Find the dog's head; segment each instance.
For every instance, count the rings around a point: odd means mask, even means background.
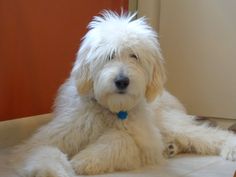
[[[146,22],[145,18],[141,18],[134,20],[135,15],[127,14],[119,15],[110,11],[106,11],[100,16],[95,17],[93,21],[89,25],[89,31],[85,36],[81,45],[71,76],[75,78],[77,83],[78,93],[82,96],[93,96],[98,102],[100,104],[114,112],[118,112],[122,110],[130,110],[141,101],[145,100],[149,102],[153,101],[156,97],[162,91],[165,80],[165,74],[163,64],[163,60],[160,51],[159,44],[157,40],[157,35],[153,30]]]

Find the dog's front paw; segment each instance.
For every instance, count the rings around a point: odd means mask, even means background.
[[[66,155],[62,153],[59,149],[52,147],[40,147],[39,149],[35,149],[26,159],[26,163],[17,171],[20,175],[18,176],[27,177],[72,177],[75,175],[70,163],[67,159]]]
[[[167,158],[171,158],[178,154],[179,150],[179,149],[176,143],[172,142],[169,142],[168,144],[167,142],[164,150],[164,156]]]
[[[23,171],[23,175],[20,176],[29,177],[72,177],[75,175],[71,175],[71,171],[69,174],[63,166],[58,166],[56,163],[55,167],[53,164],[47,165],[45,163],[45,166],[41,166],[38,168],[25,168]]]
[[[144,165],[152,165],[161,164],[163,161],[164,160],[163,155],[161,150],[150,148],[145,147],[145,149],[144,147],[140,153],[140,155],[141,163]]]
[[[84,156],[79,154],[76,157],[71,160],[71,165],[77,175],[90,175],[101,174],[106,172],[108,171],[104,168],[104,164],[107,162],[102,162],[98,159],[100,158],[92,158],[91,155]]]
[[[236,138],[232,139],[225,144],[222,148],[220,155],[227,160],[236,161]]]

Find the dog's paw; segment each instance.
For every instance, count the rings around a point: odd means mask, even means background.
[[[162,151],[158,151],[158,150],[151,148],[147,148],[147,147],[141,151],[140,154],[141,164],[146,165],[154,165],[162,163],[164,159],[163,156]]]
[[[77,175],[90,175],[101,174],[107,172],[108,172],[108,169],[107,171],[105,167],[104,169],[104,164],[107,162],[100,162],[98,158],[92,158],[90,155],[84,156],[77,155],[77,157],[72,159],[71,161],[71,165]]]
[[[236,161],[236,138],[234,139],[233,139],[227,142],[222,148],[220,155],[227,160]]]
[[[32,149],[21,157],[18,158],[19,162],[14,165],[15,171],[16,172],[18,176],[25,177],[74,177],[74,172],[68,159],[67,158],[66,154],[62,153],[58,148],[49,146],[39,146],[39,147]]]
[[[179,149],[176,143],[172,142],[169,142],[168,144],[167,142],[164,150],[164,156],[167,158],[171,158],[178,154],[179,150]]]
[[[31,169],[27,169],[27,168],[22,172],[24,172],[22,176],[29,177],[74,177],[69,173],[67,172],[63,166],[57,166],[56,164],[56,167],[52,167],[53,164],[51,164],[51,165],[43,167]]]
[[[65,159],[61,158],[61,160],[58,156],[58,159],[46,159],[43,161],[39,161],[41,160],[35,161],[37,160],[27,162],[27,164],[21,169],[19,169],[19,174],[22,174],[19,176],[26,177],[74,177],[75,175],[70,163]]]

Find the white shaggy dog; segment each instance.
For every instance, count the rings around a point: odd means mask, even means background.
[[[177,99],[164,90],[165,74],[162,57],[157,39],[157,35],[147,23],[144,18],[133,20],[134,16],[129,14],[119,16],[109,11],[96,18],[89,25],[89,31],[84,38],[70,77],[61,88],[55,104],[54,119],[48,124],[43,127],[29,140],[15,150],[16,155],[12,160],[19,176],[26,177],[70,177],[76,174],[98,174],[115,171],[135,169],[141,166],[157,164],[162,161],[164,152],[168,156],[172,156],[179,152],[188,151],[204,154],[219,154],[223,157],[230,160],[236,160],[236,138],[233,133],[201,125],[196,125],[192,116],[186,114],[185,109]]]

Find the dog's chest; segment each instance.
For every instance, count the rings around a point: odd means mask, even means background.
[[[133,113],[129,113],[127,119],[123,120],[119,119],[116,114],[112,113],[108,111],[95,111],[91,112],[87,112],[86,116],[82,118],[84,119],[80,123],[80,127],[79,129],[81,139],[84,139],[83,143],[80,144],[89,144],[94,142],[95,141],[107,131],[111,130],[112,129],[119,131],[125,132],[129,136],[133,138],[139,147],[140,146],[147,146],[144,144],[153,144],[153,142],[156,142],[156,130],[155,132],[156,127],[151,123],[150,118],[151,115],[149,113],[145,113],[136,111]]]
[[[160,136],[161,136],[159,130],[153,123],[153,121],[154,117],[152,117],[153,115],[149,112],[135,112],[135,114],[133,114],[129,115],[128,119],[123,121],[119,121],[119,126],[120,130],[122,130],[126,132],[133,138],[137,145],[141,148],[147,147],[147,146],[152,149],[153,148],[154,149],[160,146],[160,144],[162,144]]]

